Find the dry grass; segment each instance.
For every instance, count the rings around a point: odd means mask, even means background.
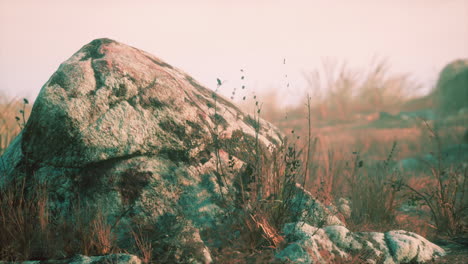
[[[132,229],[132,235],[135,241],[135,244],[137,248],[140,253],[139,255],[143,263],[150,263],[153,258],[153,246],[151,242],[144,233],[144,232],[141,226],[136,226],[136,231]]]
[[[450,235],[461,232],[462,213],[466,208],[461,190],[466,190],[466,173],[434,168],[432,176],[423,178],[420,174],[404,179],[390,168],[393,161],[433,151],[428,143],[431,132],[419,124],[403,127],[377,127],[369,124],[378,119],[380,110],[396,114],[402,110],[428,108],[434,105],[434,98],[412,99],[405,94],[417,86],[405,75],[389,75],[386,62],[375,63],[368,72],[362,73],[351,69],[344,64],[325,62],[322,70],[305,75],[310,87],[309,93],[314,95],[303,102],[309,107],[276,108],[273,95],[268,102],[255,103],[253,121],[257,120],[261,110],[262,116],[279,126],[288,137],[288,142],[269,154],[257,144],[249,147],[252,181],[235,183],[241,188],[241,195],[234,197],[224,197],[226,204],[234,208],[226,227],[240,235],[235,238],[226,237],[222,248],[213,251],[216,261],[224,263],[260,263],[273,260],[275,250],[280,250],[284,245],[281,229],[285,223],[296,220],[299,216],[291,214],[290,201],[295,194],[291,186],[297,182],[303,184],[325,204],[330,204],[343,197],[350,199],[353,212],[347,222],[352,231],[387,231],[391,229],[402,228],[425,235],[448,229]],[[86,205],[75,205],[67,218],[56,218],[48,209],[47,186],[37,185],[38,191],[27,192],[23,181],[10,188],[0,191],[0,233],[5,235],[0,238],[0,259],[15,260],[50,258],[63,258],[77,253],[90,255],[97,254],[106,254],[119,251],[117,239],[104,212],[92,210]],[[3,99],[0,103],[0,154],[4,151],[13,138],[20,132],[22,122],[26,120],[30,110],[28,105],[24,110],[24,120],[22,116],[23,103],[19,100],[7,101]],[[162,246],[161,237],[151,238],[147,236],[148,232],[156,232],[153,227],[146,226],[133,231],[135,253],[140,256],[145,263],[170,258],[160,250],[164,248],[173,250],[174,245]],[[466,128],[466,119],[456,120],[438,129],[439,136],[448,144],[459,142],[460,135]],[[426,203],[420,205],[421,215],[402,214],[398,208],[409,198],[404,186]],[[359,263],[367,256],[365,252],[354,257],[351,263]],[[217,163],[220,176],[230,168],[221,168],[222,163]],[[21,116],[19,126],[15,116]]]
[[[413,98],[407,95],[418,87],[406,75],[389,75],[387,64],[379,61],[368,72],[360,73],[352,70],[344,64],[325,62],[323,69],[306,75],[310,87],[309,92],[313,94],[312,107],[312,135],[315,139],[314,158],[307,187],[321,200],[327,203],[344,196],[353,200],[353,217],[347,221],[353,228],[361,230],[386,230],[403,226],[411,231],[415,231],[433,233],[436,219],[424,218],[421,225],[405,225],[407,217],[397,210],[409,195],[403,189],[403,179],[390,170],[385,164],[393,142],[397,142],[398,146],[392,153],[390,162],[431,152],[438,152],[431,143],[429,131],[422,120],[406,124],[399,122],[390,125],[373,123],[378,120],[380,110],[394,114],[404,111],[412,111],[424,109],[434,109],[437,101],[434,94],[419,98]],[[307,110],[302,105],[281,110],[274,107],[277,103],[274,95],[265,98],[272,101],[263,102],[265,117],[279,127],[291,138],[300,137],[301,145],[305,145],[308,137],[307,118]],[[440,137],[446,146],[460,143],[466,130],[466,116],[448,118],[441,124],[435,124]],[[413,172],[407,180],[423,177],[422,172]],[[455,184],[452,179],[452,186],[458,186],[458,193],[462,188],[462,183]],[[363,167],[356,170],[356,163],[362,160]],[[441,185],[434,180],[428,187]],[[415,186],[416,190],[424,190],[423,186]],[[466,212],[466,208],[459,207],[457,215],[461,210]],[[442,208],[440,215],[448,215]],[[451,188],[451,198],[455,190]],[[359,152],[359,161],[355,160]],[[459,173],[458,178],[463,179]]]
[[[2,234],[0,237],[0,259],[11,261],[33,258],[36,251],[48,251],[47,248],[43,249],[37,249],[38,245],[48,246],[49,245],[40,243],[41,240],[45,240],[48,236],[48,232],[49,216],[45,208],[47,199],[43,186],[39,186],[34,192],[27,193],[26,184],[26,179],[13,183],[16,188],[0,189],[0,233]]]
[[[77,254],[96,255],[102,255],[117,252],[116,240],[104,213],[94,206],[74,204],[69,214],[60,214],[51,212],[48,203],[48,192],[46,184],[37,183],[31,184],[32,179],[24,180],[10,182],[7,187],[0,189],[0,232],[3,236],[0,236],[0,259],[11,261],[42,259],[59,259]]]
[[[21,130],[23,124],[26,122],[31,110],[31,104],[24,104],[24,100],[14,99],[9,99],[5,97],[0,95],[0,155],[3,153],[11,141],[18,135]],[[21,120],[17,121],[17,116]]]
[[[324,60],[322,69],[304,75],[309,85],[309,93],[313,99],[313,117],[318,120],[333,121],[343,121],[348,122],[356,119],[359,115],[366,115],[380,111],[393,112],[403,105],[403,104],[418,87],[407,75],[403,75],[389,74],[390,69],[387,62],[383,60],[377,60],[371,63],[368,71],[351,69],[346,63],[340,63],[330,60]]]
[[[459,164],[448,166],[444,164],[442,151],[441,138],[428,124],[428,128],[438,148],[436,155],[437,160],[435,164],[428,164],[431,173],[429,179],[429,183],[422,186],[407,184],[403,185],[411,192],[414,201],[419,201],[424,205],[429,207],[432,218],[439,233],[446,234],[450,236],[455,236],[465,232],[467,227],[465,222],[466,212],[468,208],[468,204],[466,200],[465,195],[468,190],[468,166]]]

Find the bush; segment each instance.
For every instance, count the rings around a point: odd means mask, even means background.
[[[460,109],[468,107],[468,59],[463,60],[457,60],[447,65],[440,73],[435,92],[438,108],[441,114],[452,114],[460,110]]]
[[[445,165],[441,140],[437,132],[428,125],[427,126],[437,147],[435,163],[427,163],[431,173],[432,183],[422,187],[418,188],[409,184],[404,184],[404,187],[410,191],[412,202],[418,203],[429,207],[431,213],[432,219],[435,223],[438,233],[453,236],[458,235],[464,232],[466,227],[468,203],[465,195],[468,191],[468,166],[461,164],[453,164],[449,166]]]
[[[396,210],[398,206],[397,201],[397,195],[401,190],[402,184],[402,180],[398,172],[394,170],[389,166],[393,155],[396,149],[396,143],[394,143],[386,161],[375,164],[368,165],[364,165],[358,154],[356,154],[353,171],[349,180],[351,191],[350,195],[352,207],[351,222],[354,226],[370,225],[374,229],[384,229],[395,224]]]

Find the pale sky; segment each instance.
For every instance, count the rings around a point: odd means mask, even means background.
[[[321,1],[267,0],[199,0],[152,0],[81,0],[77,1],[31,0],[0,0],[0,92],[11,96],[35,98],[44,84],[61,63],[83,46],[96,38],[107,37],[147,51],[188,73],[208,87],[215,88],[217,78],[227,81],[223,89],[231,90],[242,85],[240,69],[245,69],[245,83],[250,91],[277,88],[282,85],[286,73],[291,86],[284,96],[284,100],[288,100],[288,96],[305,88],[303,73],[315,70],[326,57],[365,69],[374,56],[388,59],[394,73],[410,73],[413,79],[428,88],[436,81],[438,73],[445,64],[458,58],[468,58],[468,0],[325,0]],[[287,63],[283,65],[284,57]]]

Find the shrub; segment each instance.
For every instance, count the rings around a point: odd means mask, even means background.
[[[444,161],[444,157],[442,153],[442,144],[441,139],[437,132],[426,123],[428,129],[437,147],[436,160],[434,164],[427,163],[431,173],[432,183],[421,188],[418,188],[409,184],[404,184],[404,186],[410,193],[412,202],[416,202],[429,207],[432,218],[437,228],[438,233],[453,236],[462,233],[466,227],[468,203],[464,195],[468,190],[468,167],[462,164],[458,164],[447,166]]]
[[[353,119],[355,114],[364,113],[362,114],[384,111],[391,111],[400,106],[411,94],[418,86],[409,79],[407,75],[403,75],[389,74],[389,64],[384,60],[377,60],[373,63],[371,63],[369,71],[358,71],[349,67],[346,63],[340,63],[330,60],[325,60],[322,69],[304,75],[309,87],[309,91],[314,97],[312,104],[314,116],[321,120],[349,121]]]
[[[463,108],[468,107],[468,59],[463,60],[457,60],[447,65],[440,74],[435,91],[439,111],[443,114],[448,114],[453,113]]]
[[[356,159],[354,160],[349,180],[351,188],[350,196],[352,205],[351,222],[355,227],[368,224],[375,229],[384,229],[395,224],[396,210],[398,206],[397,201],[397,195],[400,191],[403,183],[399,173],[391,168],[390,163],[396,149],[396,144],[395,142],[387,158],[384,162],[378,162],[374,164],[365,165],[363,160],[361,160],[359,154],[356,152]]]

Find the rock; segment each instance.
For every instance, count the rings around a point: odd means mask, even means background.
[[[294,196],[291,202],[291,214],[296,217],[291,218],[295,221],[301,220],[310,225],[320,227],[328,226],[333,225],[346,225],[339,219],[337,210],[330,209],[323,205],[320,201],[313,197],[313,195],[302,187],[300,184],[296,184],[292,193],[294,193]]]
[[[335,260],[339,256],[345,258],[349,256],[346,252],[343,251],[329,239],[324,229],[314,227],[303,222],[296,223],[290,223],[285,225],[283,231],[287,239],[291,243],[286,248],[277,254],[277,258],[284,261],[289,260],[293,263],[328,263],[333,260]]]
[[[312,263],[311,257],[310,256],[305,247],[304,247],[297,243],[292,243],[276,255],[276,258],[287,263],[296,263],[300,264],[305,263]]]
[[[403,231],[391,231],[386,233],[370,232],[350,232],[345,226],[330,226],[323,228],[317,228],[309,225],[303,222],[285,224],[283,231],[290,244],[276,255],[277,259],[294,263],[325,263],[336,262],[345,263],[349,260],[358,258],[363,263],[383,263],[387,264],[406,263],[424,263],[429,262],[446,254],[443,249],[414,233]]]
[[[217,240],[210,231],[219,227],[225,214],[226,196],[233,196],[240,189],[236,175],[244,175],[243,183],[247,186],[251,181],[247,172],[258,135],[258,147],[266,155],[282,141],[282,134],[272,125],[261,118],[258,122],[227,100],[201,85],[188,75],[154,56],[137,49],[109,39],[97,39],[86,45],[61,65],[43,87],[35,102],[29,119],[24,129],[8,148],[2,157],[0,188],[7,188],[11,184],[25,179],[30,184],[47,183],[50,211],[58,216],[69,217],[68,213],[79,201],[105,213],[108,221],[117,227],[120,246],[124,248],[131,247],[131,231],[135,228],[135,224],[155,228],[149,239],[161,247],[161,254],[168,254],[167,248],[173,249],[175,261],[191,259],[200,263],[211,263],[211,257],[205,243]],[[230,170],[220,171],[220,165]]]
[[[424,238],[414,233],[400,230],[396,231],[392,231],[385,233],[385,238],[390,251],[392,254],[394,260],[398,263],[403,263],[414,262],[418,263],[427,262],[432,260],[436,257],[445,255],[444,250],[438,246],[430,242]]]
[[[105,263],[126,264],[141,264],[141,260],[137,257],[132,255],[124,254],[114,254],[112,255],[89,257],[80,255],[72,259],[68,262],[66,263],[75,264],[92,264]]]
[[[352,210],[350,204],[350,200],[345,198],[341,198],[338,200],[337,207],[338,211],[347,219],[351,217]]]
[[[468,107],[468,59],[460,59],[448,64],[441,72],[436,86],[435,93],[439,112],[444,115],[458,113],[456,112],[463,108]]]
[[[241,130],[249,136],[255,137],[255,130],[249,122],[248,116],[219,95],[216,102],[218,110],[215,114],[213,93],[199,84],[188,75],[153,56],[144,52],[108,39],[98,39],[85,46],[60,66],[41,90],[23,134],[22,144],[23,152],[28,154],[31,160],[56,167],[81,167],[117,158],[130,158],[134,156],[146,156],[158,154],[174,162],[186,162],[197,158],[206,148],[206,142],[211,140],[212,133],[217,129],[222,134],[229,134]],[[271,125],[262,120],[260,138],[265,145],[273,143],[265,137],[279,141],[278,135]]]

